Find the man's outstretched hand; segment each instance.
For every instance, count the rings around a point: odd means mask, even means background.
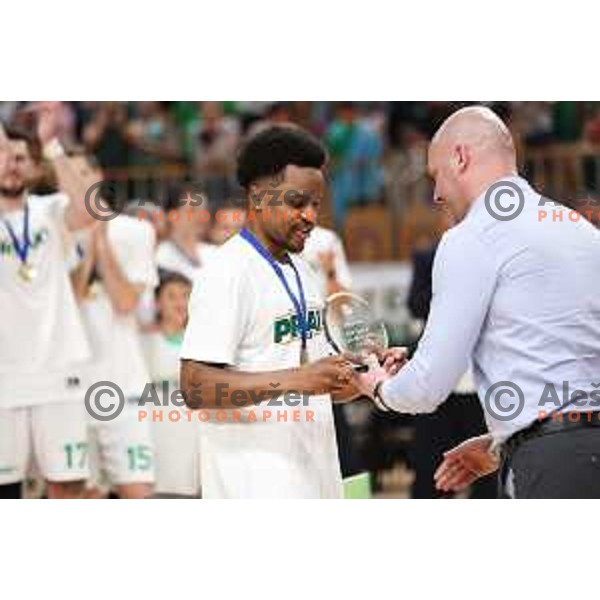
[[[444,454],[444,459],[434,475],[436,486],[438,490],[446,492],[457,492],[461,491],[478,479],[496,471],[499,466],[499,460],[496,454],[490,451],[492,441],[492,437],[489,434],[467,440]]]
[[[383,350],[378,353],[378,358],[383,368],[390,377],[398,373],[402,367],[407,363],[407,348],[403,347],[396,347]]]
[[[397,374],[407,361],[407,349],[402,347],[381,350],[377,352],[377,358],[380,364],[378,368],[371,369],[367,372],[362,374],[356,374],[357,386],[361,393],[368,397],[373,398],[375,390],[378,384],[387,380]]]

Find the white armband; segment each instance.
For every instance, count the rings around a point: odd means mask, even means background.
[[[50,160],[50,161],[60,157],[65,156],[65,151],[61,143],[58,138],[54,138],[45,144],[44,144],[42,152],[45,159]]]

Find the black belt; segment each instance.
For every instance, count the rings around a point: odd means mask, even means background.
[[[573,412],[560,413],[556,412],[541,420],[537,420],[528,427],[515,433],[505,441],[501,448],[501,468],[500,475],[501,485],[504,487],[509,464],[512,457],[517,448],[523,443],[527,441],[548,435],[565,432],[577,429],[595,427],[600,428],[600,412],[580,411],[571,411]]]

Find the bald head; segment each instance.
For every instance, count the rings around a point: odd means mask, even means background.
[[[517,175],[515,146],[509,130],[499,117],[490,108],[475,106],[458,110],[445,121],[434,136],[429,149],[429,171],[436,184],[435,189],[436,199],[446,203],[457,220],[462,219],[473,201],[489,186],[500,179]]]
[[[500,160],[510,160],[516,162],[515,148],[512,136],[503,121],[490,109],[482,106],[475,106],[461,109],[452,114],[442,125],[434,136],[431,144],[432,148],[437,147],[451,147],[457,144],[463,144],[468,146],[480,156],[495,157]]]

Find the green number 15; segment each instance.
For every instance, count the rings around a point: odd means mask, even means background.
[[[131,471],[146,471],[150,469],[152,462],[151,450],[148,446],[142,445],[131,446],[127,449],[129,469]]]

